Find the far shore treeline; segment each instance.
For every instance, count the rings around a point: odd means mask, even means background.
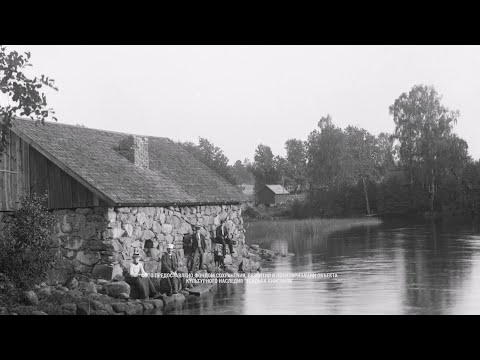
[[[322,117],[315,128],[308,136],[306,140],[290,139],[285,142],[287,157],[275,156],[269,146],[261,144],[256,148],[254,162],[237,160],[233,166],[228,165],[228,159],[220,149],[201,137],[198,145],[191,143],[179,143],[191,154],[216,171],[233,184],[254,184],[255,193],[265,184],[283,184],[292,193],[305,193],[305,201],[294,201],[290,206],[290,216],[298,218],[354,216],[374,213],[385,216],[392,215],[444,214],[453,215],[477,215],[480,211],[480,162],[468,155],[468,144],[453,131],[461,113],[449,109],[442,103],[442,99],[433,86],[416,85],[395,99],[389,109],[395,127],[393,134],[383,133],[375,135],[362,128],[348,126],[344,129],[336,126],[330,115]]]

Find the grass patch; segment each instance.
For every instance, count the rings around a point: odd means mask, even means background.
[[[383,223],[379,218],[366,217],[360,218],[336,219],[318,219],[288,220],[264,220],[246,223],[247,238],[261,239],[269,237],[292,238],[301,234],[306,237],[321,238],[326,236],[334,232],[347,230],[359,226],[374,226]],[[254,236],[248,236],[249,233]]]

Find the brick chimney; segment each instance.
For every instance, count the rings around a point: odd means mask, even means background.
[[[133,135],[129,135],[121,141],[118,147],[119,153],[126,158],[136,165],[145,168],[149,168],[148,138]]]

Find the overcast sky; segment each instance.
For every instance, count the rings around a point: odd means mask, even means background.
[[[56,111],[59,122],[109,130],[166,137],[176,140],[197,142],[199,136],[207,138],[223,150],[232,163],[236,160],[253,159],[255,148],[261,143],[271,146],[275,155],[285,155],[284,142],[291,138],[306,140],[309,133],[315,128],[321,116],[331,114],[336,125],[344,127],[350,124],[365,128],[374,134],[393,131],[394,123],[387,109],[401,93],[407,91],[416,84],[434,85],[449,108],[460,110],[460,119],[454,131],[468,142],[470,154],[477,160],[480,156],[480,145],[476,138],[480,116],[480,46],[474,46],[59,46],[47,46],[13,45],[6,48],[31,52],[34,74],[44,74],[55,79],[59,89],[59,93],[47,92],[47,98]]]

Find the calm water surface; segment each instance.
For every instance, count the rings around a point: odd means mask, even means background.
[[[263,272],[314,272],[337,273],[337,278],[296,279],[290,284],[218,284],[213,295],[202,297],[198,300],[165,309],[161,314],[480,314],[480,226],[471,219],[436,221],[387,221],[377,226],[353,228],[347,231],[334,233],[325,238],[312,238],[300,233],[291,238],[278,238],[260,237],[262,223],[251,224],[247,231],[247,243],[286,253],[293,252],[295,256],[266,264]]]

